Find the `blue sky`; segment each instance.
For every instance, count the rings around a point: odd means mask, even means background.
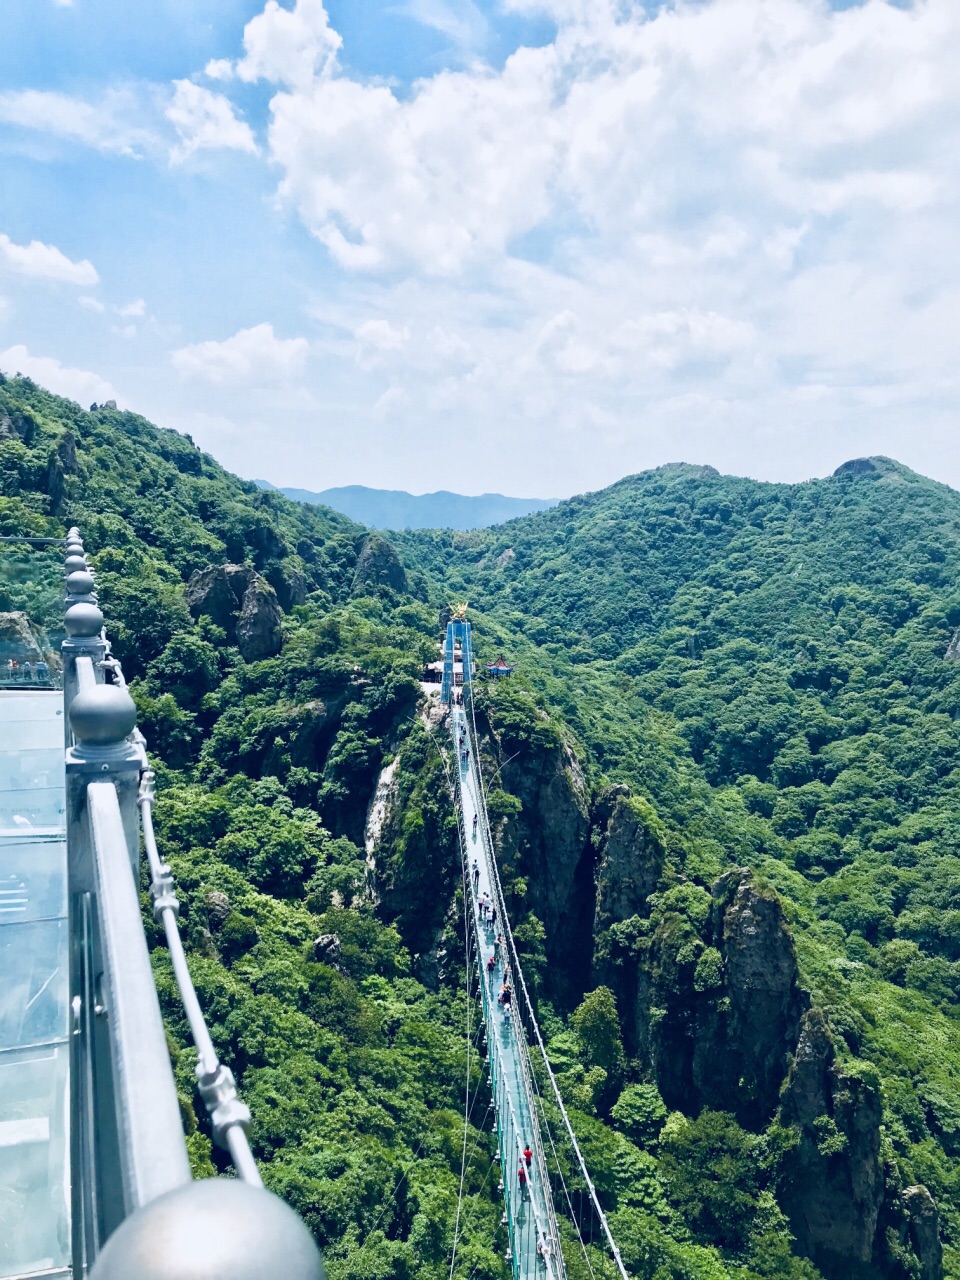
[[[309,488],[345,484],[557,496],[609,483],[627,473],[681,458],[773,480],[823,475],[848,457],[881,452],[960,487],[955,337],[960,319],[960,257],[957,253],[960,7],[952,0],[834,4],[821,0],[693,0],[646,6],[623,0],[232,0],[123,4],[108,0],[5,0],[0,63],[0,369],[23,372],[84,403],[109,398],[187,432],[238,473]]]

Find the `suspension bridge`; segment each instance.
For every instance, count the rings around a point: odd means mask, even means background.
[[[247,1135],[251,1119],[228,1066],[218,1059],[193,985],[177,924],[178,903],[171,869],[160,860],[153,829],[155,784],[120,663],[113,657],[79,530],[66,535],[62,681],[50,668],[0,671],[0,1175],[0,1280],[121,1280],[245,1280],[280,1273],[288,1280],[323,1280],[323,1264],[308,1231],[293,1211],[264,1189]],[[446,626],[441,693],[449,732],[448,773],[460,831],[468,982],[482,1012],[500,1169],[506,1254],[514,1280],[566,1280],[569,1260],[579,1254],[589,1276],[629,1280],[581,1153],[540,1034],[508,918],[487,811],[473,701],[473,659],[470,623],[460,609]],[[236,1176],[193,1181],[138,894],[144,856],[153,913],[164,932],[180,997],[197,1053],[196,1080],[214,1142],[229,1155]],[[463,1189],[463,1168],[449,1272],[455,1274]],[[465,1098],[464,1154],[469,1108]]]

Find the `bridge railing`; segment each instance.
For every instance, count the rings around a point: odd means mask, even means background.
[[[231,1071],[218,1060],[189,972],[177,924],[178,906],[170,870],[159,858],[153,829],[154,779],[136,723],[136,709],[103,630],[103,619],[78,530],[72,528],[66,539],[66,639],[62,647],[66,733],[68,904],[70,942],[72,1241],[74,1276],[110,1280],[136,1273],[142,1280],[188,1274],[218,1279],[256,1271],[256,1260],[295,1280],[319,1280],[323,1273],[319,1255],[303,1224],[284,1204],[265,1192],[246,1135],[251,1113],[239,1100]],[[147,857],[154,914],[163,926],[177,984],[198,1053],[197,1083],[210,1117],[214,1140],[230,1153],[240,1181],[192,1182],[177,1093],[142,921],[139,895],[141,831]]]

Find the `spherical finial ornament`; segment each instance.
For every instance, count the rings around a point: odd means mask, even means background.
[[[102,629],[104,620],[103,613],[95,604],[82,602],[73,605],[67,610],[64,616],[65,629],[70,637],[97,637]]]
[[[68,593],[72,595],[86,595],[93,591],[95,585],[93,576],[86,569],[69,573],[66,578],[66,588]]]
[[[120,742],[130,734],[136,725],[136,706],[126,689],[113,685],[97,685],[92,688],[81,690],[74,698],[70,708],[70,723],[75,735],[79,741],[85,744],[106,745]]]
[[[126,1219],[108,1240],[89,1275],[92,1280],[238,1280],[324,1280],[324,1267],[316,1245],[301,1220],[282,1200],[265,1190],[237,1180],[213,1179],[198,1181],[163,1195]]]
[[[79,553],[72,553],[67,555],[65,562],[65,568],[67,575],[77,571],[83,572],[87,572],[88,568],[85,556]]]
[[[71,526],[67,533],[67,540],[72,539],[79,538],[80,534],[80,529],[76,526]]]
[[[67,553],[82,552],[83,548],[83,541],[78,537],[74,538],[68,538],[65,542],[65,549]]]

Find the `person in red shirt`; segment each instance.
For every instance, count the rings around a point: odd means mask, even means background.
[[[530,1169],[533,1153],[527,1142],[522,1153],[527,1169]]]
[[[518,1181],[522,1198],[526,1198],[527,1188],[527,1175],[526,1170],[523,1164],[520,1164],[518,1171]]]

